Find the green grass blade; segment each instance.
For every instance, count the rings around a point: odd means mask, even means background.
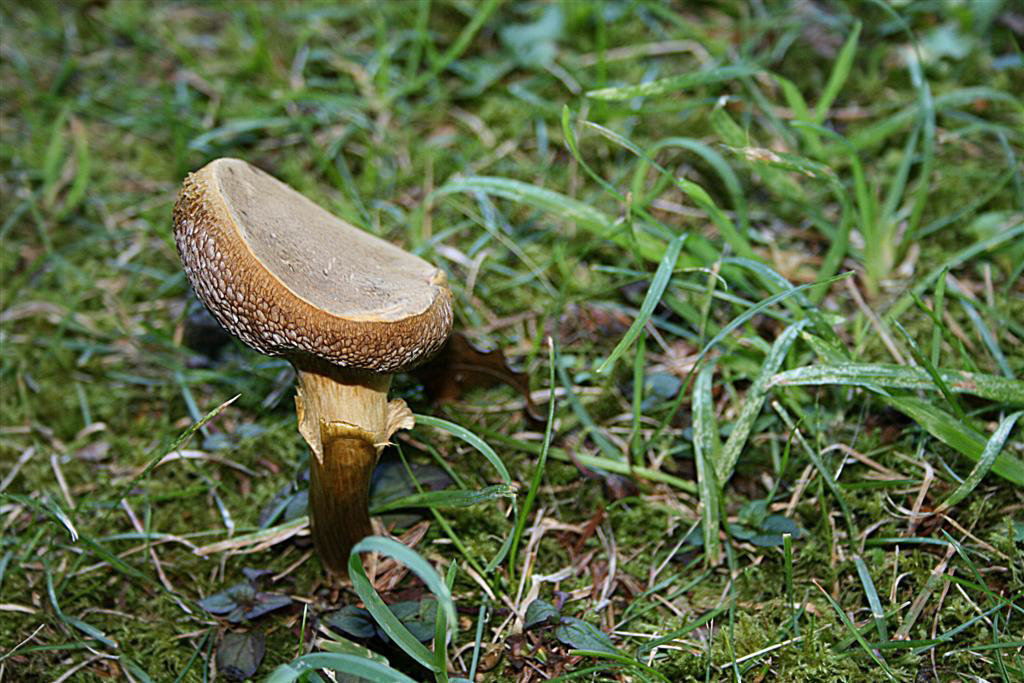
[[[940,366],[941,348],[941,343],[946,327],[942,317],[945,307],[945,294],[947,279],[945,275],[938,279],[933,295],[933,309],[926,306],[915,293],[914,299],[920,309],[933,319],[933,332],[931,341],[930,356],[931,363],[936,367]]]
[[[621,459],[623,454],[607,437],[574,391],[572,382],[565,367],[560,365],[555,368],[559,379],[566,392],[566,397],[573,412],[585,428],[585,434],[589,434],[597,446],[610,460],[617,461]]]
[[[712,69],[669,77],[635,85],[605,88],[589,91],[584,94],[589,98],[607,101],[621,101],[646,96],[675,95],[681,91],[715,83],[734,80],[757,73],[759,69],[751,66],[725,66]]]
[[[662,236],[673,236],[678,232],[664,225],[639,206],[631,201],[591,167],[582,156],[571,121],[571,111],[566,104],[561,110],[561,125],[565,143],[577,164],[610,196],[614,198],[629,211],[626,220],[620,221],[624,228],[631,230],[631,234],[624,234],[625,247],[644,259],[659,262],[664,254],[665,242],[653,236],[646,231],[636,229],[640,225],[632,220],[634,213],[651,225],[658,228]],[[632,144],[627,142],[628,148],[636,148]]]
[[[583,202],[571,198],[560,193],[516,180],[489,176],[471,176],[452,180],[434,192],[434,197],[440,197],[448,194],[478,192],[511,200],[556,215],[564,220],[573,222],[602,238],[615,241],[616,226],[613,220],[602,212]]]
[[[939,265],[922,278],[918,279],[912,289],[901,297],[885,314],[884,319],[888,321],[894,320],[900,316],[913,304],[913,294],[920,295],[931,286],[936,279],[948,270],[952,270],[969,261],[979,254],[1007,243],[1024,234],[1024,221],[1009,228],[973,244],[947,258]]]
[[[665,484],[695,495],[699,490],[692,482],[662,471],[645,467],[637,467],[621,457],[613,458],[590,455],[586,453],[578,452],[571,457],[562,449],[551,447],[549,451],[549,458],[564,462],[573,462],[574,460],[587,467],[603,469],[607,471]],[[497,432],[488,432],[488,437],[495,441],[524,452],[539,454],[542,450],[542,446],[506,436]]]
[[[894,325],[904,337],[913,356],[917,363],[923,366],[931,379],[959,420],[968,424],[969,419],[958,401],[939,371],[921,351],[914,340],[898,321],[894,321]]]
[[[543,444],[522,506],[518,513],[514,530],[512,535],[509,554],[510,562],[510,574],[515,581],[517,556],[520,539],[527,523],[535,500],[543,479],[555,423],[554,417],[556,405],[555,394],[555,369],[557,361],[557,356],[553,339],[549,337],[547,341],[549,346],[549,384],[548,411]]]
[[[827,468],[821,458],[820,453],[811,446],[783,406],[777,401],[773,401],[772,407],[781,418],[789,430],[794,433],[796,438],[819,474],[823,483],[836,500],[839,505],[848,529],[849,541],[852,545],[858,537],[858,532],[855,518],[834,474]]]
[[[87,133],[83,124],[76,118],[70,118],[70,126],[73,142],[73,151],[76,165],[74,178],[63,202],[58,217],[63,218],[72,213],[85,198],[91,176],[91,157]]]
[[[679,178],[656,162],[646,153],[627,139],[615,132],[598,124],[587,121],[585,125],[628,150],[674,183],[690,197],[698,207],[705,211],[718,228],[723,238],[740,256],[748,258],[757,258],[745,236],[745,226],[743,233],[739,232],[727,214],[719,208],[707,191],[699,185],[684,178]],[[731,173],[731,169],[719,154],[724,169]],[[638,166],[638,172],[643,170],[643,166]],[[722,175],[722,169],[716,168]]]
[[[936,113],[930,87],[921,71],[920,62],[914,58],[909,65],[913,75],[912,81],[917,89],[922,127],[922,146],[918,186],[913,193],[911,214],[906,226],[904,243],[915,238],[924,210],[929,198],[933,180],[932,175],[935,159]]]
[[[51,605],[58,620],[78,630],[102,644],[107,648],[118,649],[118,643],[109,638],[101,630],[79,618],[64,613],[59,605],[53,581],[53,577],[48,563],[44,563],[44,570],[46,582],[46,589]]]
[[[733,471],[752,430],[755,420],[760,413],[769,390],[769,382],[778,370],[794,342],[803,328],[807,326],[808,321],[801,321],[786,328],[778,337],[764,360],[759,374],[749,388],[743,402],[740,413],[722,450],[721,458],[716,462],[716,477],[723,486],[731,478]]]
[[[676,629],[656,638],[644,642],[637,650],[636,655],[638,659],[646,657],[649,652],[660,646],[671,642],[705,625],[727,610],[731,608],[731,603],[714,608],[690,622],[686,626]]]
[[[827,385],[831,384],[929,391],[937,391],[937,385],[926,370],[919,368],[889,364],[835,363],[805,366],[781,372],[771,378],[769,386]],[[1024,405],[1024,381],[1008,379],[996,375],[939,369],[938,375],[952,393],[968,394],[1011,405]]]
[[[867,566],[862,557],[856,554],[853,558],[861,583],[865,591],[879,637],[882,643],[889,640],[885,618],[885,614],[877,591]]]
[[[995,335],[975,307],[953,282],[949,282],[950,289],[958,295],[958,300],[989,353],[996,362],[1001,372],[1007,377],[1013,379],[1014,375]]]
[[[416,683],[413,679],[381,662],[351,654],[337,653],[311,653],[297,658],[288,664],[280,665],[265,679],[265,683],[292,683],[307,674],[319,669],[323,669],[358,677],[363,680],[376,681],[383,683]]]
[[[876,654],[864,637],[846,614],[842,608],[823,587],[814,582],[837,614],[842,622],[861,647],[875,663],[883,669],[890,680],[896,680],[896,677],[886,661]]]
[[[360,552],[376,552],[391,557],[404,565],[420,578],[437,599],[445,614],[449,631],[454,631],[457,623],[456,613],[450,590],[430,564],[413,550],[394,540],[378,536],[372,536],[363,539],[352,548],[348,566],[353,588],[380,626],[404,652],[429,670],[436,671],[432,653],[409,632],[408,628],[394,615],[371,584],[363,569]],[[435,648],[445,648],[445,643],[434,643]]]
[[[507,469],[503,462],[491,447],[477,435],[466,429],[449,421],[431,416],[417,414],[414,415],[417,425],[430,426],[446,431],[452,435],[465,441],[478,450],[491,464],[498,473],[505,485],[512,489],[512,481]],[[511,533],[505,540],[495,556],[486,564],[486,570],[491,571],[499,565],[507,555],[512,543]],[[512,496],[513,511],[516,507],[514,490]]]
[[[717,566],[719,559],[719,498],[720,490],[715,472],[715,464],[721,448],[716,424],[712,394],[712,381],[715,367],[713,363],[707,363],[698,374],[692,392],[694,445],[698,484],[701,506],[705,561],[709,566]]]
[[[678,236],[671,241],[653,277],[640,309],[639,314],[609,356],[595,371],[599,374],[608,374],[617,360],[632,344],[643,331],[662,295],[671,280],[680,252],[687,236],[683,234]]]
[[[727,244],[740,256],[753,259],[756,255],[743,232],[738,231],[730,218],[714,201],[709,193],[701,186],[684,178],[676,178],[675,183],[698,207],[706,212]]]
[[[783,96],[793,115],[793,119],[789,124],[800,132],[803,138],[810,156],[820,159],[824,158],[823,149],[818,135],[824,127],[816,125],[812,120],[812,115],[807,104],[806,100],[796,84],[792,81],[778,74],[773,73],[772,76],[782,89]]]
[[[408,495],[391,501],[371,506],[371,514],[376,515],[395,510],[406,508],[424,507],[429,508],[465,508],[502,498],[515,498],[515,490],[507,484],[498,484],[475,490],[432,491]]]
[[[54,121],[50,131],[50,137],[42,162],[41,172],[42,176],[42,193],[44,205],[51,206],[58,192],[57,183],[65,159],[67,143],[65,132],[67,121],[71,110],[66,106]]]
[[[715,134],[728,146],[735,149],[747,147],[751,144],[750,137],[747,131],[738,124],[730,115],[725,107],[728,101],[723,98],[717,102],[710,115],[710,124]]]
[[[783,533],[784,574],[787,602],[787,608],[791,614],[791,621],[793,632],[799,635],[799,628],[798,613],[795,604],[795,596],[793,574],[793,557],[792,534],[788,533]]]
[[[849,233],[853,220],[853,205],[844,186],[839,180],[834,170],[827,165],[799,155],[750,146],[730,148],[734,153],[752,163],[754,167],[762,171],[778,169],[825,182],[841,206],[841,213],[838,224],[831,234],[825,233],[830,245],[816,276],[822,282],[813,289],[810,298],[814,301],[820,301],[827,292],[827,282],[836,272],[847,252]],[[775,187],[776,193],[784,193],[785,189],[781,187]]]
[[[892,135],[911,125],[920,115],[919,105],[915,103],[906,107],[878,122],[865,127],[850,137],[850,142],[858,151],[879,144]],[[975,86],[955,89],[934,98],[934,107],[937,112],[967,106],[979,100],[1004,103],[1015,108],[1020,112],[1024,107],[1018,98],[1009,93],[983,86]]]
[[[610,241],[621,247],[631,250],[638,245],[642,255],[649,260],[657,262],[662,258],[665,248],[664,243],[647,234],[642,234],[638,237],[639,245],[634,244],[633,237],[629,234],[625,223],[617,222],[599,210],[590,205],[557,192],[513,179],[484,176],[472,176],[452,180],[434,192],[433,197],[439,197],[449,194],[478,192],[507,199],[551,214],[574,224],[601,239]]]
[[[908,416],[927,432],[974,462],[980,461],[985,450],[986,442],[985,438],[973,429],[956,420],[952,415],[936,407],[930,402],[916,397],[904,396],[880,396],[881,400]],[[1024,486],[1024,462],[1009,453],[999,452],[991,467],[991,471],[1020,486]]]
[[[637,466],[643,466],[647,460],[641,437],[641,422],[643,415],[643,407],[645,384],[645,372],[647,364],[646,345],[646,337],[642,335],[638,338],[636,351],[634,355],[633,372],[633,386],[631,406],[632,420],[630,435],[628,443],[633,461]]]
[[[848,276],[847,273],[833,277],[826,281],[810,283],[789,289],[774,295],[763,300],[735,318],[721,329],[705,346],[694,361],[698,361],[703,357],[729,334],[766,308],[813,287],[837,281]]]
[[[981,482],[995,462],[1018,419],[1024,415],[1024,411],[1018,411],[1006,417],[1002,420],[993,434],[986,443],[980,458],[971,472],[957,488],[937,507],[937,513],[954,506],[966,498]]]
[[[488,460],[498,473],[504,483],[508,485],[512,485],[512,480],[503,462],[490,446],[478,436],[465,428],[443,419],[427,415],[415,414],[414,417],[417,425],[432,427],[442,430],[468,443],[481,453]]]
[[[591,121],[586,121],[587,127],[596,131],[613,142],[624,147],[665,177],[671,180],[701,209],[706,212],[718,228],[725,242],[744,258],[757,258],[746,237],[746,227],[745,222],[741,233],[726,213],[720,209],[706,189],[694,182],[685,178],[680,178],[655,161],[635,144],[621,135]],[[711,163],[722,162],[716,168],[734,194],[734,203],[744,207],[743,216],[745,221],[745,205],[735,197],[739,197],[738,180],[725,160],[717,153],[713,153],[718,157],[709,157]],[[636,177],[645,169],[644,165],[638,165]],[[686,145],[697,151],[701,150],[700,146]],[[735,187],[728,184],[730,180],[735,183]],[[709,146],[707,152],[713,152]]]
[[[645,680],[649,680],[648,676],[665,683],[670,683],[670,679],[656,669],[647,665],[642,662],[622,654],[596,650],[590,650],[570,649],[570,654],[577,656],[593,657],[594,658],[607,660],[620,664],[633,670],[633,675],[640,676]]]
[[[259,118],[238,118],[195,137],[188,145],[190,149],[209,155],[215,151],[214,145],[227,145],[235,138],[254,131],[265,131],[268,136],[280,134],[294,126],[298,122],[290,117],[263,117]]]
[[[857,21],[837,57],[823,92],[816,105],[813,119],[815,123],[820,124],[824,122],[833,103],[845,84],[852,68],[862,26],[861,22]]]
[[[501,0],[486,0],[477,6],[475,13],[446,51],[434,62],[429,69],[410,82],[393,92],[383,103],[385,107],[389,106],[396,98],[406,96],[416,92],[429,83],[433,81],[469,47],[474,37],[489,17],[501,5]]]
[[[878,208],[876,198],[869,189],[863,165],[857,152],[845,137],[825,126],[803,121],[794,121],[791,125],[801,131],[809,131],[826,136],[841,146],[849,164],[853,178],[854,198],[859,218],[859,228],[866,242],[871,242],[878,239],[877,234],[879,226],[875,218]]]
[[[435,680],[439,683],[448,683],[447,648],[455,633],[450,630],[448,622],[445,618],[443,605],[439,602],[435,614],[434,660]],[[457,573],[457,563],[452,560],[445,577],[445,584],[450,594],[453,589]]]
[[[724,156],[711,146],[697,139],[682,137],[667,137],[656,142],[645,150],[642,159],[634,172],[632,185],[635,198],[643,198],[642,185],[649,159],[654,159],[660,150],[676,147],[692,152],[698,156],[713,169],[725,187],[738,220],[740,232],[744,239],[749,231],[749,219],[746,196],[738,176]]]

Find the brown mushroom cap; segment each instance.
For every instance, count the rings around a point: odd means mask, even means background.
[[[174,209],[174,230],[178,251],[186,272],[199,298],[226,329],[263,354],[299,357],[308,354],[338,366],[379,373],[394,373],[413,367],[439,349],[449,335],[452,323],[451,295],[444,273],[416,256],[340,220],[287,185],[243,160],[224,158],[212,162],[186,178]]]

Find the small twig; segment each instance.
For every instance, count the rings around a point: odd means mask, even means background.
[[[65,502],[67,504],[69,511],[75,509],[75,503],[62,470],[59,460],[59,455],[55,453],[50,455],[50,464]]]
[[[869,308],[852,278],[845,278],[845,286],[858,307],[867,318],[878,334],[886,348],[899,365],[907,365],[906,361],[900,352],[881,319]]]
[[[310,550],[305,553],[297,560],[277,574],[271,577],[271,582],[276,583],[288,575],[309,559],[313,554],[314,550]]]
[[[10,485],[24,465],[32,458],[36,451],[35,446],[30,446],[24,450],[0,484],[0,492],[2,492]]]
[[[152,560],[161,583],[182,610],[189,615],[193,614],[192,610],[185,605],[177,596],[177,592],[166,575],[153,545],[147,543],[150,556]],[[143,526],[126,498],[121,499],[121,505],[127,514],[132,525],[139,534],[145,534],[145,530]]]
[[[197,548],[193,551],[196,555],[205,556],[229,551],[233,554],[246,554],[258,552],[298,535],[307,535],[309,530],[309,521],[308,516],[302,516],[287,522],[267,529]]]
[[[76,673],[84,668],[101,659],[118,659],[114,655],[97,654],[73,666],[52,682],[55,683],[63,683],[71,678]]]
[[[804,492],[816,473],[813,465],[809,464],[805,468],[797,481],[797,485],[793,492],[790,499],[785,508],[785,516],[791,517]]]
[[[927,461],[922,460],[925,470],[925,474],[919,491],[912,508],[907,530],[907,536],[913,536],[920,518],[920,510],[934,477],[934,470]]]
[[[834,450],[838,450],[891,479],[906,479],[907,477],[895,471],[885,467],[876,461],[845,444],[841,443],[836,443],[822,449],[821,454],[823,455]]]
[[[942,518],[959,531],[989,552],[997,555],[1007,561],[1011,561],[1010,557],[993,546],[985,542],[966,529],[946,513],[941,513]]]
[[[894,636],[892,640],[907,640],[911,630],[924,609],[930,596],[945,573],[950,560],[956,552],[956,546],[950,545],[943,559],[933,569],[925,585],[914,600]]]

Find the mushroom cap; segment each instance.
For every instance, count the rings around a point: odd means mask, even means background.
[[[452,324],[451,294],[444,273],[418,257],[342,221],[284,183],[244,161],[222,157],[185,178],[173,214],[176,244],[184,269],[197,295],[220,323],[249,346],[265,354],[292,357],[314,356],[336,366],[378,373],[396,373],[413,367],[439,349],[449,336]]]

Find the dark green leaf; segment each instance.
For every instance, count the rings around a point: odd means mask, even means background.
[[[352,605],[348,605],[339,610],[328,613],[324,618],[324,622],[331,628],[342,632],[357,638],[370,638],[374,636],[376,631],[372,618],[367,610]]]
[[[253,619],[275,610],[291,605],[292,601],[290,597],[284,595],[260,592],[256,594],[255,598],[243,615],[247,619]]]
[[[584,650],[603,652],[614,654],[620,654],[607,634],[604,633],[591,624],[575,617],[562,617],[555,631],[556,636],[560,642],[572,648]]]
[[[524,628],[528,630],[538,625],[548,622],[553,619],[557,619],[560,615],[559,610],[549,603],[540,599],[536,599],[527,606],[524,622]]]
[[[248,582],[244,582],[235,585],[219,593],[207,597],[198,602],[201,607],[212,614],[220,615],[228,614],[228,620],[234,623],[244,618],[253,619],[274,610],[290,605],[293,601],[289,597],[277,594],[258,592],[254,585]]]
[[[386,460],[379,465],[374,472],[371,487],[371,509],[378,510],[387,509],[391,502],[419,493],[402,462],[395,460]],[[435,466],[412,463],[410,468],[414,477],[424,491],[439,491],[451,485],[452,480],[443,470]]]
[[[781,534],[786,533],[791,534],[795,539],[800,538],[803,534],[803,530],[794,522],[785,516],[776,514],[767,516],[761,526],[761,530]]]
[[[218,615],[230,612],[244,602],[249,602],[254,598],[256,591],[249,583],[245,582],[233,586],[225,590],[198,601],[201,607],[212,614]]]
[[[265,644],[263,632],[252,631],[244,633],[226,633],[217,649],[216,662],[218,671],[228,678],[241,681],[252,677],[259,667],[265,653]]]
[[[292,521],[304,515],[306,515],[309,507],[308,500],[308,490],[304,490],[297,493],[289,499],[283,513],[282,522],[287,522]]]
[[[429,642],[434,636],[437,601],[431,598],[426,598],[420,601],[404,601],[389,605],[389,609],[416,638],[422,642]]]

